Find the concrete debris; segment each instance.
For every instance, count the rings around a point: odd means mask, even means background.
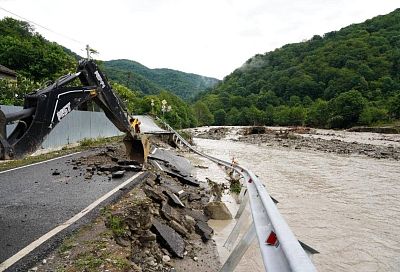
[[[145,230],[139,237],[139,241],[143,243],[141,244],[150,243],[148,242],[156,241],[157,235],[152,232],[148,230]]]
[[[179,198],[180,197],[178,197],[173,193],[168,191],[164,191],[164,192],[169,198],[173,204],[181,207],[185,207],[185,206]]]
[[[177,222],[173,220],[169,222],[169,225],[177,232],[182,235],[186,237],[188,236],[188,232],[189,232],[186,228]]]
[[[142,170],[142,167],[134,165],[120,165],[118,168],[122,170],[136,172],[138,172]]]
[[[192,177],[188,176],[184,176],[177,172],[172,171],[168,169],[164,169],[164,172],[171,176],[172,177],[176,178],[181,182],[188,185],[195,186],[200,186],[200,182]]]
[[[188,215],[185,215],[183,221],[184,227],[185,225],[186,229],[188,229],[189,232],[193,232],[195,229],[196,222],[194,218]]]
[[[195,219],[196,221],[207,222],[209,218],[205,215],[204,214],[202,211],[191,209],[186,208],[185,210],[185,214]]]
[[[117,164],[123,166],[140,166],[141,164],[139,162],[132,160],[117,160]]]
[[[195,261],[197,267],[205,264],[198,262],[199,251],[207,240],[211,239],[213,231],[207,224],[208,217],[203,212],[205,204],[210,200],[210,190],[200,187],[200,182],[191,176],[180,164],[178,168],[171,163],[164,160],[160,157],[154,165],[155,171],[148,171],[142,183],[136,188],[138,192],[126,194],[127,203],[105,216],[105,226],[111,230],[115,243],[129,253],[129,271],[178,271],[173,267],[178,258],[185,258],[185,262]],[[81,171],[79,175],[89,180],[95,175],[104,176],[110,178],[119,178],[131,171],[142,171],[142,165],[134,161],[124,159],[119,149],[108,147],[105,151],[86,157],[74,159],[68,162],[75,171]],[[159,164],[164,171],[159,171]]]
[[[151,211],[151,202],[146,200],[131,207],[125,219],[125,223],[128,225],[129,229],[132,233],[133,234],[141,234],[141,231],[150,229],[151,225],[152,227],[152,223],[153,217]]]
[[[191,201],[189,202],[201,200],[201,196],[202,197],[199,193],[193,193],[189,194],[188,200]]]
[[[120,178],[124,176],[125,172],[125,170],[119,170],[121,171],[116,171],[112,173],[112,178]]]
[[[176,210],[166,203],[164,203],[161,208],[161,213],[165,218],[166,219],[171,221],[174,220],[179,221],[180,219],[180,214]]]
[[[211,239],[212,238],[213,230],[211,227],[210,228],[206,222],[198,221],[195,226],[196,232],[202,237],[203,241],[206,241]]]
[[[147,186],[146,185],[143,189],[143,190],[147,196],[148,197],[152,199],[156,202],[159,203],[163,202],[167,200],[166,196],[161,192],[154,188]]]
[[[162,186],[163,187],[168,190],[177,195],[180,197],[181,197],[186,194],[182,186],[181,186],[177,184],[171,184],[163,181]]]

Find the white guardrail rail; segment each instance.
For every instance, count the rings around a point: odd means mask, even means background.
[[[245,223],[247,216],[242,215],[247,202],[250,202],[251,213],[253,219],[252,224],[232,251],[220,271],[233,271],[250,245],[257,235],[265,270],[269,272],[276,271],[316,271],[315,267],[308,256],[318,252],[298,241],[277,208],[266,189],[256,175],[249,170],[239,165],[230,163],[208,155],[197,150],[190,144],[170,126],[158,117],[155,118],[164,125],[166,129],[173,133],[173,140],[177,143],[185,146],[195,153],[232,170],[238,173],[243,177],[245,185],[240,194],[242,200],[235,218],[237,219],[236,224],[224,245],[228,249],[234,244],[238,237],[242,226]]]

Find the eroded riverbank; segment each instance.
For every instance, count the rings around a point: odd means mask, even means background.
[[[247,143],[238,141],[238,135],[228,133],[228,138],[237,140],[213,140],[196,138],[195,143],[203,152],[230,161],[234,156],[237,161],[260,176],[270,194],[279,200],[278,208],[297,237],[299,239],[320,251],[319,255],[314,255],[313,261],[319,271],[398,271],[400,267],[400,198],[399,162],[392,158],[386,159],[378,159],[360,154],[355,155],[350,153],[340,154],[336,152],[323,152],[309,148],[297,149],[285,144],[285,140],[279,141],[283,145],[267,142]],[[258,262],[252,269],[259,271],[261,259],[252,257],[257,253],[256,244],[242,262],[245,268],[247,263]],[[335,143],[331,143],[333,149]],[[375,145],[379,149],[381,145]]]

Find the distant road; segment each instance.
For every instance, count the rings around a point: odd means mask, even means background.
[[[84,179],[85,167],[75,170],[67,161],[93,153],[93,150],[60,158],[31,166],[19,168],[9,171],[0,172],[0,272],[4,266],[4,262],[37,239],[74,216],[104,195],[137,173],[127,173],[123,178],[108,180],[108,177],[95,175],[89,180]],[[61,175],[51,175],[56,168]],[[36,259],[35,254],[31,254],[27,259]],[[22,266],[17,268],[22,271],[27,268]],[[46,246],[42,246],[42,250],[50,250]],[[125,186],[129,187],[130,183]]]

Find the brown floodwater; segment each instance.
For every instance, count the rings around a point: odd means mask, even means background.
[[[400,271],[400,162],[392,160],[380,160],[358,156],[346,156],[303,150],[296,150],[244,143],[226,140],[213,140],[196,138],[195,142],[200,150],[222,159],[231,160],[234,156],[239,163],[253,171],[265,184],[268,192],[279,201],[278,208],[298,239],[318,250],[320,254],[314,255],[312,260],[319,271]],[[236,271],[263,271],[262,261],[255,242],[254,242]],[[215,238],[223,262],[229,252],[221,246],[235,223],[233,222],[211,221],[216,233]],[[200,179],[207,177],[221,181],[225,179],[224,173],[216,165],[194,155],[190,155],[204,165],[208,165],[209,169],[198,170],[197,175]],[[230,207],[234,213],[234,208]]]

